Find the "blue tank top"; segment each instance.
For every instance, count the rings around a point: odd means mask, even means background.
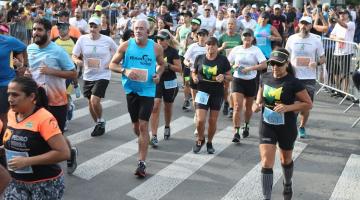
[[[269,38],[271,35],[271,25],[269,24],[263,27],[258,24],[257,23],[254,34],[256,39],[256,46],[259,47],[267,59],[269,58],[272,50],[271,46],[271,42]]]
[[[125,53],[125,58],[122,66],[126,69],[137,70],[143,76],[138,80],[131,80],[127,77],[123,76],[122,80],[122,84],[124,88],[126,94],[135,93],[141,96],[151,97],[155,97],[156,85],[153,81],[152,78],[156,71],[156,57],[154,47],[155,44],[153,40],[148,39],[145,47],[139,47],[136,43],[134,38],[129,39],[128,47]]]

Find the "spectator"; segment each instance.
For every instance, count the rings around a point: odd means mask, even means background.
[[[76,10],[75,8],[75,17],[70,18],[69,21],[70,25],[74,27],[78,28],[81,33],[81,34],[85,34],[89,33],[89,27],[87,23],[83,18],[82,16],[82,12],[81,8],[77,8]]]
[[[274,7],[274,14],[271,14],[270,17],[270,24],[276,28],[279,33],[281,37],[284,37],[284,32],[286,32],[286,17],[283,15],[282,14],[281,6],[279,4],[275,4]],[[272,42],[273,49],[276,47],[282,47],[282,43],[284,42]]]
[[[194,18],[198,18],[200,15],[200,13],[198,11],[198,3],[194,2],[193,4],[192,2],[192,5],[191,9],[192,15]]]
[[[173,20],[169,13],[168,14],[168,9],[166,5],[167,4],[162,4],[160,7],[160,12],[158,18],[162,19],[165,24],[165,29],[171,30],[170,29],[170,27],[174,26],[173,25]]]

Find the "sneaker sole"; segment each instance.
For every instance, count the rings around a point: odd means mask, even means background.
[[[136,171],[135,174],[137,176],[140,178],[145,178],[146,177],[146,173],[142,173],[138,171]]]

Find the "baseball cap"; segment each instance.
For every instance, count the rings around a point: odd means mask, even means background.
[[[201,25],[201,20],[199,18],[195,18],[191,20],[191,23],[199,25]]]
[[[242,35],[249,34],[253,37],[254,37],[254,33],[252,29],[248,28],[247,28],[243,30]]]
[[[268,62],[273,61],[281,63],[285,63],[287,60],[288,62],[289,54],[286,53],[281,51],[275,50],[271,53],[269,60],[268,61]]]
[[[5,33],[9,33],[9,27],[5,24],[0,24],[0,31],[1,31]]]
[[[255,5],[254,3],[251,7],[256,9],[257,7],[256,3]]]
[[[158,38],[165,39],[170,39],[170,35],[168,31],[169,30],[163,29],[159,31],[156,37]]]
[[[92,23],[98,25],[102,24],[101,23],[99,18],[95,17],[92,17],[90,18],[88,23],[91,24]]]
[[[69,15],[69,13],[68,12],[63,10],[64,11],[60,11],[57,16],[59,17],[64,16],[68,17]]]
[[[202,34],[209,35],[209,34],[208,30],[204,29],[199,29],[201,30],[198,30],[197,34]]]
[[[276,4],[272,7],[275,9],[281,9],[281,8],[280,4]]]
[[[194,2],[193,1],[192,6],[194,6],[198,7],[198,3],[196,2]]]
[[[151,16],[150,16],[146,18],[148,19],[147,20],[150,22],[158,23],[157,22],[157,21],[155,17]]]
[[[312,24],[312,18],[309,16],[304,16],[299,20],[300,24],[302,22],[307,22],[308,24]]]
[[[184,15],[182,16],[187,16],[192,17],[192,13],[189,11],[182,11],[180,14],[180,16]]]
[[[97,5],[95,8],[95,11],[102,11],[102,6],[101,5]]]

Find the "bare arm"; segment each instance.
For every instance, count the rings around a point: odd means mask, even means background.
[[[174,59],[173,62],[173,64],[168,63],[168,68],[173,71],[175,72],[179,72],[180,73],[182,69],[181,66],[181,60],[179,59]]]
[[[2,193],[3,193],[11,179],[11,178],[6,169],[4,169],[0,164],[0,197]]]
[[[273,26],[271,26],[271,33],[270,40],[273,41],[282,41],[282,38],[277,29]]]
[[[110,63],[109,67],[112,71],[117,73],[121,73],[122,69],[122,65],[120,63],[122,60],[125,52],[128,46],[128,42],[127,41],[123,43],[121,43],[113,57]]]
[[[161,76],[164,71],[166,63],[165,64],[163,53],[163,49],[159,44],[155,44],[155,52],[157,65],[157,69],[156,73],[161,77]]]
[[[261,86],[260,85],[258,91],[257,95],[256,100],[253,105],[252,107],[252,111],[255,112],[259,112],[262,107],[263,99],[263,87]]]
[[[277,112],[281,112],[286,113],[284,112],[299,111],[303,111],[310,110],[312,107],[312,102],[310,97],[306,90],[307,89],[305,89],[297,93],[296,94],[296,98],[299,100],[293,104],[290,105],[278,104],[274,107],[274,111]]]

